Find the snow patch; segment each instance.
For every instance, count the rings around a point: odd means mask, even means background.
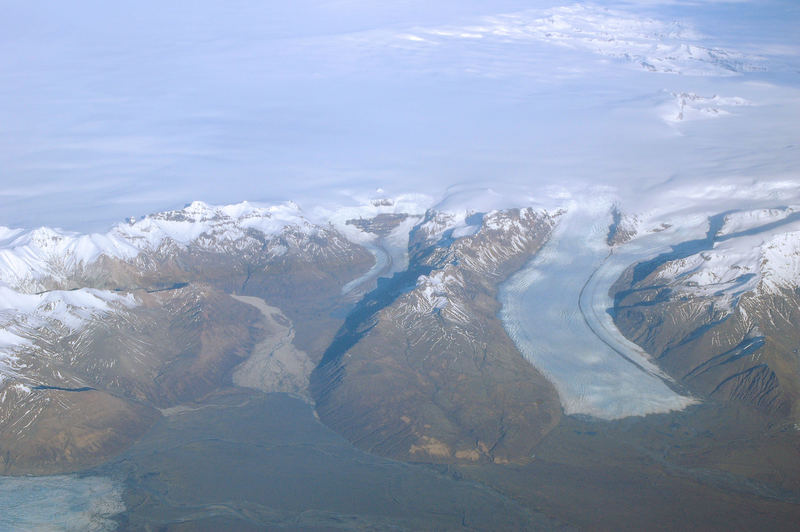
[[[443,269],[433,272],[429,275],[419,277],[416,284],[417,292],[420,298],[422,305],[419,309],[420,312],[431,312],[445,308],[449,304],[448,294],[454,287],[463,288],[463,278],[456,268],[449,265]]]

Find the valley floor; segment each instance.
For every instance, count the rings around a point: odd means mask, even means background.
[[[11,507],[2,510],[17,527],[61,523],[65,529],[176,530],[366,530],[675,530],[794,530],[800,518],[800,441],[796,427],[776,424],[749,410],[706,403],[678,412],[602,422],[568,415],[537,447],[530,465],[451,466],[403,463],[366,454],[320,423],[309,404],[290,395],[239,388],[224,388],[204,399],[168,413],[122,455],[100,467],[72,476],[0,479],[0,490],[13,491],[13,507],[39,510],[13,513]],[[35,501],[50,500],[55,505],[44,512]]]
[[[695,406],[684,412],[613,421],[587,421],[568,416],[536,449],[536,456],[529,465],[440,466],[395,462],[363,453],[317,421],[309,405],[285,395],[230,389],[207,399],[203,408],[166,417],[120,458],[96,470],[97,474],[124,482],[126,511],[118,516],[123,529],[141,529],[146,524],[168,530],[257,530],[265,527],[298,530],[368,529],[375,530],[534,530],[539,529],[666,530],[795,529],[800,516],[800,470],[797,432],[790,428],[763,424],[749,411],[711,405]]]

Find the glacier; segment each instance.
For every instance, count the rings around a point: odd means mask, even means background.
[[[70,531],[102,532],[118,529],[118,522],[112,519],[126,510],[122,496],[123,488],[120,483],[107,477],[99,476],[60,475],[34,478],[26,477],[0,477],[0,530]]]
[[[610,221],[611,202],[593,199],[566,205],[566,211],[550,240],[528,265],[504,283],[500,291],[501,317],[507,331],[523,355],[554,384],[559,394],[565,413],[586,415],[602,419],[612,419],[678,410],[697,402],[694,398],[676,392],[665,383],[668,379],[649,359],[646,354],[626,340],[612,324],[598,335],[596,307],[590,297],[589,319],[585,319],[580,304],[586,284],[610,252],[605,242]],[[589,293],[606,293],[610,285],[596,281]]]
[[[331,225],[374,253],[375,266],[344,289],[353,299],[382,277],[408,268],[408,233],[431,207],[449,215],[430,235],[468,236],[478,227],[469,216],[512,206],[550,207],[559,194],[569,209],[548,247],[504,287],[502,318],[523,354],[555,382],[567,412],[609,419],[683,408],[694,400],[676,388],[644,352],[621,336],[610,318],[608,287],[629,264],[668,252],[674,244],[705,237],[709,217],[734,208],[719,236],[746,231],[789,217],[798,207],[800,155],[795,117],[800,115],[800,46],[797,1],[602,0],[590,3],[517,0],[415,0],[392,4],[307,0],[271,10],[256,2],[223,3],[198,0],[189,8],[143,0],[131,6],[115,3],[54,4],[45,9],[23,1],[8,1],[0,26],[0,159],[0,374],[15,378],[8,386],[24,393],[28,385],[16,379],[14,352],[27,341],[18,324],[73,330],[137,302],[107,292],[50,290],[43,281],[65,279],[106,255],[127,261],[168,241],[178,246],[235,239],[250,229],[275,233],[286,226]],[[663,273],[718,289],[776,291],[796,286],[800,275],[800,226],[788,225],[718,242],[710,251],[669,265]],[[5,480],[0,486],[0,527],[44,528],[64,516],[82,529],[114,527],[106,516],[118,510],[118,496],[100,497],[111,511],[86,509],[98,492],[77,476],[51,481]],[[345,221],[382,212],[414,214],[385,238],[361,232]],[[619,202],[631,240],[608,247],[604,241],[610,206]],[[437,279],[423,278],[434,307],[441,306]],[[31,493],[54,500],[49,517],[37,506]],[[514,186],[518,191],[497,200],[487,187]],[[677,283],[686,296],[700,295],[698,286]],[[370,203],[378,186],[378,197],[393,197],[395,204]],[[177,216],[138,216],[166,211]],[[74,497],[58,488],[74,485]],[[744,271],[753,276],[737,285]]]

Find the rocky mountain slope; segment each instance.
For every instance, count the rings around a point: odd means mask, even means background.
[[[467,215],[430,211],[411,234],[409,269],[380,285],[352,315],[312,377],[312,389],[321,419],[363,449],[408,461],[525,462],[536,443],[557,423],[562,411],[552,385],[522,358],[498,320],[499,303],[496,298],[498,284],[515,271],[545,242],[558,216],[526,208]]]
[[[674,246],[671,251],[646,262],[631,266],[611,289],[615,299],[614,316],[616,324],[623,333],[656,357],[659,365],[695,392],[716,400],[742,402],[756,407],[767,413],[800,420],[800,373],[798,369],[800,334],[800,238],[797,213],[791,207],[722,213],[710,218],[707,237]]]
[[[230,296],[234,293],[264,298],[277,303],[292,320],[302,347],[317,360],[342,321],[335,316],[343,285],[370,266],[372,255],[330,227],[311,224],[291,205],[264,209],[245,204],[216,208],[196,202],[181,210],[156,214],[118,226],[106,235],[71,235],[43,228],[26,234],[9,234],[11,240],[0,252],[0,325],[0,466],[5,473],[43,473],[79,469],[116,453],[144,431],[162,409],[197,400],[216,388],[230,383],[232,370],[250,354],[257,342],[269,333],[259,310]]]
[[[48,229],[0,231],[0,469],[11,474],[78,470],[119,453],[163,414],[186,408],[222,387],[234,385],[292,393],[314,403],[321,420],[362,449],[405,461],[456,463],[523,463],[563,416],[563,403],[551,382],[520,354],[500,320],[499,286],[537,254],[564,216],[559,208],[497,208],[494,195],[484,210],[465,206],[475,198],[456,197],[422,212],[417,198],[379,200],[328,215],[329,222],[313,222],[293,203],[265,208],[246,203],[216,208],[196,201],[182,209],[128,221],[101,235],[76,235]],[[788,207],[753,211],[728,211],[708,218],[706,236],[674,244],[658,256],[631,265],[612,286],[614,325],[629,339],[641,346],[653,363],[699,399],[741,402],[783,419],[798,420],[800,321],[800,214]],[[590,244],[614,250],[639,243],[644,218],[614,209],[607,239]],[[685,234],[664,221],[646,230],[669,239]],[[548,312],[532,304],[526,312]]]

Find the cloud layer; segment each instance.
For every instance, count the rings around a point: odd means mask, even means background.
[[[800,15],[791,2],[746,3],[618,2],[561,5],[555,2],[424,2],[411,0],[386,7],[359,1],[306,0],[284,7],[249,2],[172,4],[168,8],[147,0],[133,6],[92,3],[44,8],[12,1],[0,26],[0,167],[0,224],[10,226],[52,225],[81,230],[102,230],[123,217],[177,207],[195,199],[218,203],[295,200],[303,204],[347,202],[350,195],[383,186],[389,193],[416,192],[437,196],[453,183],[505,182],[532,188],[555,184],[580,188],[589,183],[605,183],[625,188],[650,186],[670,178],[717,179],[746,174],[761,178],[783,177],[800,162],[789,117],[800,114],[796,28]]]

